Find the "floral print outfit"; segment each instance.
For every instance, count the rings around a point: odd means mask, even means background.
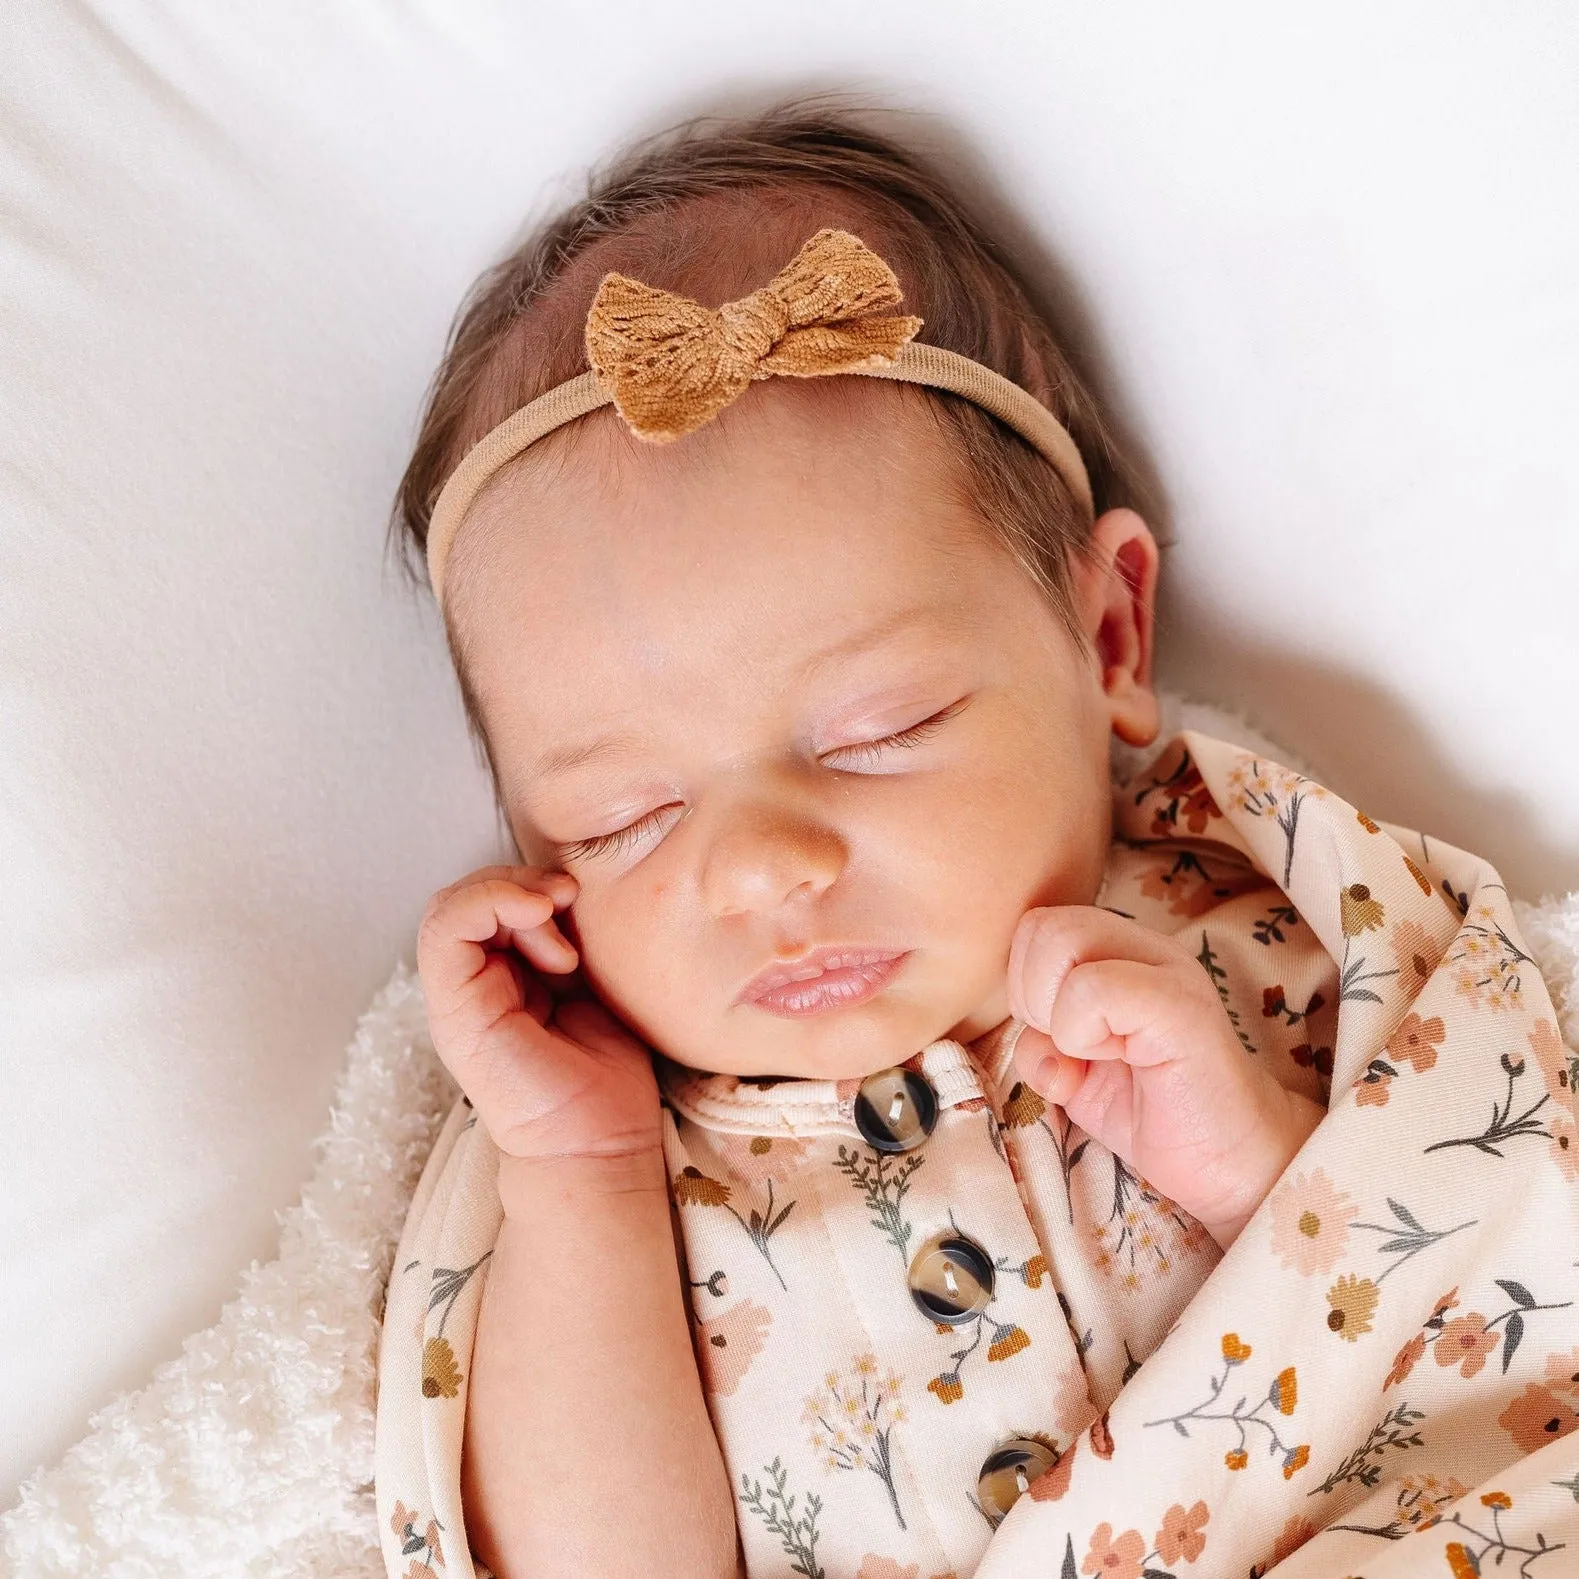
[[[1368,816],[1312,780],[1232,744],[1184,730],[1114,794],[1114,840],[1097,903],[1183,941],[1210,976],[1247,1055],[1329,1111],[1226,1255],[1188,1214],[1015,1077],[1013,1018],[968,1045],[942,1038],[870,1081],[758,1080],[699,1073],[659,1059],[665,1142],[702,1384],[730,1474],[748,1579],[976,1579],[1399,1575],[1579,1575],[1579,1153],[1572,1053],[1494,869],[1474,855]],[[462,1421],[479,1294],[500,1221],[494,1147],[463,1099],[449,1117],[418,1188],[394,1266],[381,1345],[376,1462],[383,1549],[391,1579],[472,1574],[458,1493]]]

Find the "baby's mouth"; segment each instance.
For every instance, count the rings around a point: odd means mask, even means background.
[[[888,948],[823,948],[792,962],[782,962],[757,973],[736,1000],[782,1016],[797,1017],[864,1001],[880,992],[896,974],[911,951]]]

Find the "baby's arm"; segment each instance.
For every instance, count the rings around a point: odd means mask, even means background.
[[[1014,1050],[1017,1069],[1032,1087],[1201,1222],[1224,1250],[1232,1243],[1323,1116],[1320,1105],[1284,1087],[1246,1054],[1200,962],[1175,940],[1097,907],[1069,906],[1034,909],[1022,918],[1011,949],[1007,983],[1012,1011],[1028,1024]]]
[[[738,1573],[733,1497],[701,1392],[670,1218],[657,1089],[647,1050],[594,1001],[554,1002],[532,967],[563,973],[575,968],[576,954],[549,918],[574,895],[574,879],[529,868],[488,868],[434,897],[424,921],[418,951],[435,1045],[501,1150],[499,1192],[505,1215],[482,1296],[467,1398],[461,1473],[467,1540],[500,1579],[631,1575],[731,1579]]]
[[[462,1495],[471,1547],[503,1579],[556,1575],[736,1575],[736,1536],[730,1490],[701,1395],[671,1231],[663,1158],[652,1155],[629,1158],[502,1159],[500,1189],[506,1213],[485,1286],[474,1347],[462,1462]]]

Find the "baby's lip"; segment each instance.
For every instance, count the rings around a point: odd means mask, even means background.
[[[739,992],[736,1002],[749,1002],[783,984],[810,979],[835,969],[859,967],[893,960],[908,951],[903,948],[851,945],[826,945],[788,960],[778,961],[754,975]]]

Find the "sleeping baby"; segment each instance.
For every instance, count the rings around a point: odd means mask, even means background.
[[[1173,1574],[1211,1549],[1239,1574],[1288,1559],[1378,1481],[1361,1473],[1322,1490],[1312,1452],[1348,1439],[1355,1390],[1376,1393],[1404,1338],[1450,1336],[1456,1298],[1426,1260],[1468,1218],[1478,1154],[1431,1077],[1479,1035],[1431,1004],[1480,905],[1481,975],[1524,1051],[1517,1097],[1549,1088],[1542,1162],[1562,1186],[1573,1093],[1534,1029],[1552,1010],[1484,862],[1364,815],[1322,785],[1237,745],[1188,731],[1164,740],[1151,678],[1158,551],[1099,408],[1002,256],[923,161],[832,114],[794,108],[640,149],[478,285],[456,327],[402,491],[403,524],[428,564],[466,704],[521,863],[480,869],[433,897],[417,945],[434,1046],[464,1093],[427,1166],[394,1264],[380,1362],[378,1499],[390,1572],[910,1579],[992,1573]],[[1516,1455],[1511,1426],[1500,1458],[1469,1428],[1440,1461],[1414,1530]],[[1200,1347],[1177,1389],[1129,1426],[1113,1406],[1165,1340]],[[1117,1464],[1128,1504],[1038,1537],[1031,1518]],[[1524,1331],[1560,1307],[1521,1240],[1506,1241]],[[1197,1332],[1190,1302],[1220,1262],[1259,1295]],[[1437,1111],[1444,1145],[1408,1162],[1379,1126]],[[1376,1125],[1375,1141],[1309,1155],[1340,1097],[1348,1125]]]

